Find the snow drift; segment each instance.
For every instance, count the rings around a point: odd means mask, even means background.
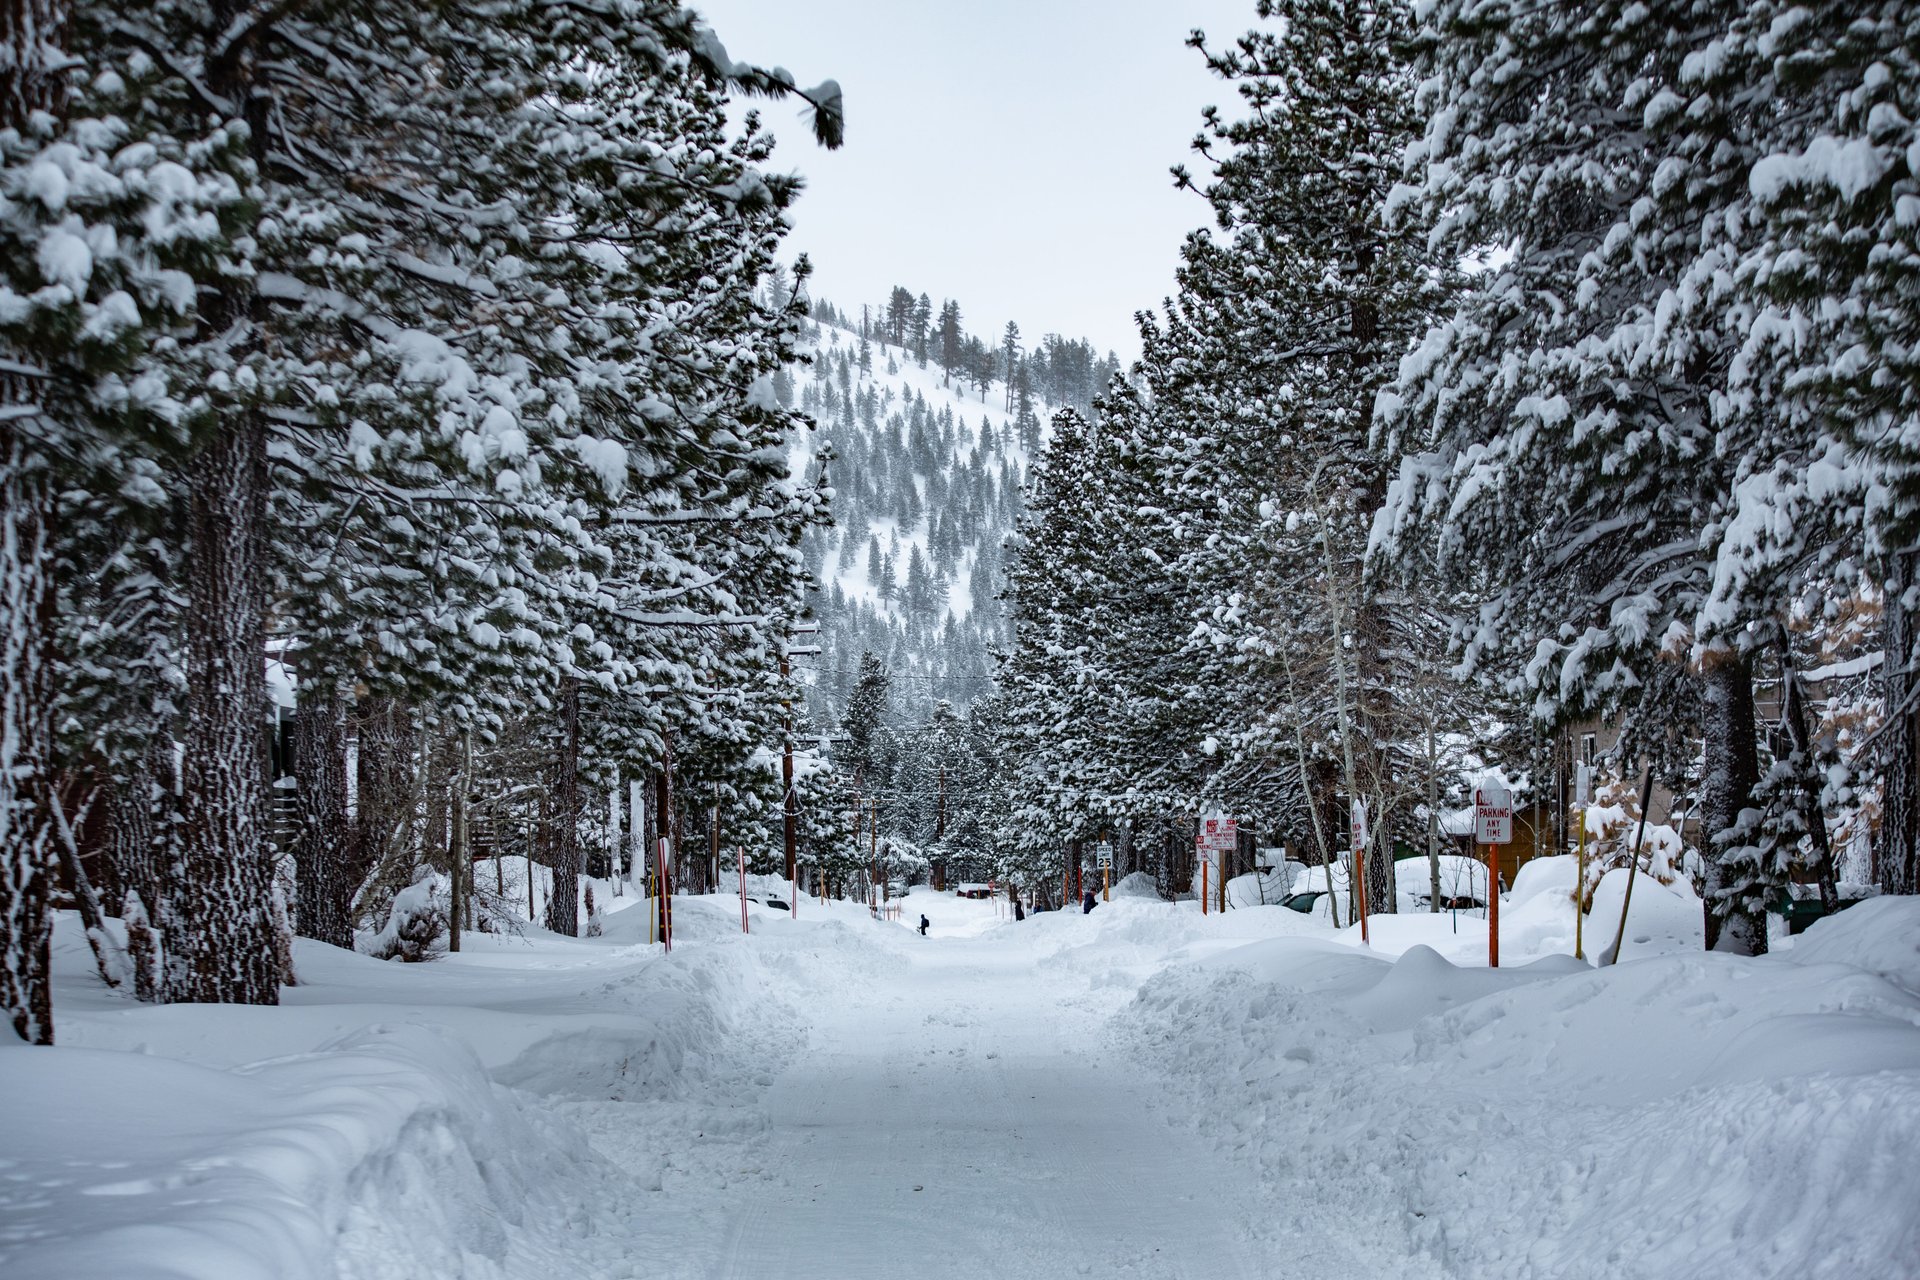
[[[1427,1255],[1447,1274],[1480,1277],[1911,1276],[1920,1248],[1910,1161],[1920,1135],[1920,900],[1879,900],[1820,923],[1795,948],[1757,961],[1698,952],[1658,955],[1597,971],[1563,956],[1498,971],[1456,967],[1423,946],[1390,961],[1313,940],[1273,939],[1166,972],[1144,985],[1125,1036],[1199,1096],[1215,1138],[1252,1156],[1276,1201],[1297,1206],[1277,1227],[1335,1272],[1385,1263],[1370,1250]]]

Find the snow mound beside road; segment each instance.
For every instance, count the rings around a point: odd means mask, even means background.
[[[1838,963],[1866,970],[1912,992],[1920,993],[1920,899],[1905,897],[1881,897],[1862,902],[1835,915],[1815,922],[1784,954],[1798,964]]]
[[[442,1033],[414,1025],[369,1027],[315,1052],[231,1072],[129,1052],[0,1048],[0,1092],[7,1100],[7,1186],[0,1207],[9,1221],[41,1224],[0,1246],[0,1269],[13,1280],[69,1280],[83,1276],[226,1280],[332,1280],[336,1240],[350,1222],[360,1227],[356,1244],[415,1275],[453,1275],[507,1253],[506,1228],[550,1208],[555,1191],[596,1163],[588,1152],[564,1150],[534,1128],[487,1078],[474,1055]]]
[[[1562,957],[1498,971],[1458,967],[1417,945],[1391,963],[1362,953],[1343,960],[1324,942],[1276,938],[1152,977],[1117,1028],[1199,1100],[1217,1142],[1250,1153],[1275,1204],[1288,1206],[1272,1228],[1323,1258],[1326,1273],[1366,1273],[1414,1252],[1455,1276],[1670,1280],[1691,1275],[1909,1277],[1920,1249],[1910,1152],[1920,1148],[1920,995],[1913,989],[1920,900],[1846,911],[1807,934],[1792,951],[1756,960],[1694,952],[1651,956],[1597,971]]]
[[[804,927],[771,912],[751,945],[739,937],[738,899],[702,898],[675,904],[686,936],[703,940],[666,956],[647,946],[644,909],[612,914],[604,939],[562,939],[529,925],[521,935],[468,934],[465,951],[430,964],[387,963],[304,940],[296,948],[302,986],[284,989],[282,1006],[142,1006],[100,987],[72,914],[60,916],[56,942],[57,1049],[0,1042],[0,1274],[11,1280],[314,1280],[511,1275],[632,1276],[630,1259],[721,1211],[673,1194],[727,1185],[698,1135],[755,1129],[757,1085],[806,1042],[790,984],[769,973],[769,953],[784,971],[880,966],[883,955],[860,937],[851,912],[819,913]]]

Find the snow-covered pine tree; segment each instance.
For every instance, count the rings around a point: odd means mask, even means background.
[[[1700,723],[1708,754],[1702,818],[1717,852],[1707,859],[1708,937],[1745,950],[1765,948],[1758,907],[1765,889],[1741,826],[1759,770],[1752,704],[1752,629],[1701,627],[1713,561],[1712,531],[1731,490],[1733,461],[1716,432],[1713,403],[1735,349],[1724,310],[1684,306],[1684,283],[1750,159],[1727,126],[1754,104],[1720,98],[1692,72],[1717,57],[1732,6],[1702,1],[1672,11],[1613,5],[1497,12],[1472,4],[1436,5],[1419,31],[1425,137],[1409,152],[1412,186],[1395,204],[1435,223],[1435,245],[1451,259],[1480,261],[1457,308],[1406,361],[1385,412],[1388,445],[1408,454],[1374,532],[1374,548],[1392,557],[1422,538],[1446,574],[1481,600],[1465,637],[1468,660],[1529,694],[1543,726],[1594,715],[1625,715],[1636,749],[1658,754],[1672,725]]]
[[[876,789],[882,783],[875,776],[886,754],[885,740],[888,730],[890,674],[884,662],[870,650],[861,654],[857,682],[849,699],[840,724],[847,743],[838,759],[856,788]]]
[[[1853,597],[1847,577],[1858,571],[1885,600],[1882,687],[1888,715],[1863,766],[1881,780],[1882,817],[1874,852],[1877,882],[1885,892],[1920,893],[1920,706],[1915,705],[1920,578],[1913,561],[1920,538],[1920,456],[1911,426],[1920,412],[1920,230],[1912,211],[1920,192],[1915,122],[1920,116],[1920,18],[1910,5],[1797,6],[1754,0],[1700,66],[1700,78],[1747,84],[1770,108],[1743,194],[1752,196],[1751,236],[1727,249],[1736,301],[1747,306],[1746,344],[1733,368],[1727,403],[1743,425],[1753,461],[1744,465],[1716,573],[1714,603],[1737,618],[1749,598],[1795,573],[1817,607]],[[1852,807],[1828,790],[1824,808]],[[1829,575],[1842,581],[1837,590],[1820,584]]]
[[[1399,58],[1410,20],[1405,8],[1311,2],[1260,4],[1259,16],[1274,23],[1207,57],[1214,72],[1236,83],[1246,111],[1232,120],[1213,110],[1195,147],[1211,169],[1205,188],[1219,231],[1189,236],[1165,322],[1144,324],[1141,411],[1129,415],[1136,448],[1160,473],[1154,541],[1196,622],[1187,680],[1216,692],[1202,735],[1216,753],[1208,767],[1208,803],[1274,823],[1305,808],[1324,830],[1328,800],[1306,786],[1325,761],[1337,764],[1343,793],[1368,798],[1382,827],[1399,799],[1392,778],[1391,612],[1361,578],[1365,523],[1384,481],[1370,439],[1374,397],[1433,304],[1437,271],[1418,225],[1388,230],[1381,215],[1401,148],[1412,135],[1411,78]],[[1375,906],[1391,911],[1391,868],[1381,858],[1373,865]]]
[[[756,179],[753,156],[716,143],[719,87],[774,94],[794,91],[785,75],[735,64],[686,9],[661,2],[575,15],[556,25],[539,5],[474,12],[373,4],[337,12],[275,10],[235,23],[237,7],[158,3],[82,14],[88,52],[128,63],[95,85],[103,94],[139,77],[137,131],[238,116],[238,100],[278,106],[200,153],[203,167],[248,138],[261,169],[253,270],[227,273],[212,253],[200,265],[228,312],[258,325],[174,349],[214,362],[200,382],[213,393],[177,416],[197,454],[186,487],[186,564],[214,555],[219,571],[186,573],[226,626],[189,632],[188,785],[197,793],[182,891],[158,913],[174,935],[175,991],[200,998],[270,999],[271,983],[251,960],[263,918],[258,831],[258,615],[268,577],[266,548],[290,551],[276,612],[294,628],[319,691],[346,675],[369,677],[377,703],[393,674],[426,679],[468,715],[509,696],[500,679],[554,678],[556,645],[584,625],[564,607],[579,571],[606,563],[566,486],[585,473],[603,480],[613,442],[581,431],[581,390],[604,386],[610,365],[555,338],[585,328],[605,349],[676,306],[693,341],[666,344],[652,373],[630,363],[616,398],[643,405],[662,367],[758,406],[757,379],[779,363],[763,342],[741,345],[688,285],[687,262],[726,255],[742,222],[715,204],[744,209],[746,223],[772,230],[792,182]],[[830,83],[809,94],[823,139],[838,139],[838,93]],[[764,262],[753,248],[711,293],[731,300]],[[256,416],[273,435],[274,520],[259,507],[266,477]],[[549,144],[598,131],[621,146],[577,155]],[[702,166],[693,199],[680,195],[679,156]],[[607,58],[598,77],[577,74],[588,45]],[[723,450],[742,447],[723,418],[708,429]],[[644,279],[656,282],[647,305],[620,312]],[[726,521],[723,511],[674,513],[671,522]],[[524,247],[565,226],[575,229],[528,258]],[[681,466],[685,445],[667,439],[652,450]],[[696,242],[678,274],[659,267]],[[656,174],[652,186],[626,181],[637,170]],[[170,196],[190,214],[191,187]],[[681,126],[703,121],[700,142]]]
[[[63,729],[58,763],[77,783],[117,772],[141,795],[156,724],[167,703],[127,677],[176,667],[164,617],[178,605],[153,572],[167,565],[146,552],[186,489],[168,469],[189,433],[206,372],[197,349],[180,339],[192,329],[203,288],[214,288],[232,266],[229,253],[240,228],[248,170],[241,132],[201,116],[177,131],[158,127],[142,113],[160,81],[151,58],[102,49],[89,37],[89,10],[31,3],[16,7],[14,32],[34,47],[8,64],[8,103],[15,108],[38,94],[40,107],[5,130],[0,252],[11,306],[0,325],[9,357],[9,399],[38,412],[8,417],[4,475],[6,520],[7,573],[33,572],[4,584],[6,744],[27,756],[9,761],[0,807],[7,825],[8,884],[27,891],[37,880],[26,872],[62,824],[47,779],[56,759],[46,733],[58,705]],[[129,712],[137,723],[115,727],[93,718],[73,729],[68,713],[82,707]],[[44,931],[8,915],[8,943],[30,951]],[[146,827],[128,807],[108,807],[135,820],[115,825],[131,833]],[[56,623],[62,632],[58,665],[47,647]],[[0,909],[15,910],[14,889],[0,887]],[[85,609],[89,599],[108,603],[110,611]],[[64,508],[49,525],[55,493]]]
[[[1177,659],[1185,631],[1184,606],[1145,539],[1141,511],[1152,509],[1151,473],[1129,454],[1130,434],[1119,425],[1136,406],[1117,386],[1097,426],[1073,409],[1057,413],[1044,460],[1037,466],[1006,574],[1013,643],[999,666],[1000,696],[991,719],[999,761],[996,840],[1004,862],[1000,873],[1049,897],[1060,881],[1060,849],[1114,822],[1191,808],[1200,743],[1192,722],[1198,696]]]

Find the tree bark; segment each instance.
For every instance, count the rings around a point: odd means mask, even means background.
[[[413,727],[404,709],[392,698],[371,699],[357,715],[356,801],[353,835],[349,851],[351,860],[347,877],[356,893],[368,876],[399,845],[401,832],[411,822],[415,763]],[[349,922],[353,912],[349,901]]]
[[[1369,846],[1367,860],[1367,897],[1371,914],[1397,914],[1397,879],[1392,837],[1393,817],[1383,793],[1377,790],[1372,799],[1373,812],[1370,816]]]
[[[581,871],[581,853],[578,836],[581,796],[579,781],[580,723],[578,681],[568,675],[562,679],[559,694],[559,751],[553,765],[549,838],[552,886],[547,906],[547,928],[567,936],[579,936],[579,879]]]
[[[298,828],[296,840],[297,931],[300,935],[346,949],[352,949],[351,900],[359,882],[353,876],[350,827],[347,810],[345,731],[342,703],[332,680],[311,681],[294,718],[294,760],[298,806]]]
[[[1879,766],[1883,781],[1881,826],[1874,850],[1874,876],[1880,890],[1887,894],[1920,894],[1920,705],[1915,704],[1913,616],[1905,597],[1914,587],[1914,556],[1910,552],[1893,555],[1883,610],[1885,645],[1883,677],[1884,704],[1891,721],[1883,727]]]
[[[145,750],[129,765],[126,777],[110,789],[107,812],[108,855],[121,885],[120,914],[126,929],[136,997],[144,1003],[161,999],[160,938],[151,918],[164,893],[165,870],[156,813],[161,810],[160,779],[167,775],[173,745],[164,736],[156,736]]]
[[[193,460],[189,478],[189,535],[182,576],[189,585],[193,625],[188,628],[186,709],[182,771],[184,824],[179,859],[181,874],[167,897],[161,924],[167,941],[166,991],[169,1002],[276,1004],[279,990],[272,898],[272,858],[268,830],[266,700],[264,673],[266,453],[264,423],[255,412],[227,412],[212,438]]]
[[[1803,820],[1806,825],[1812,854],[1811,865],[1824,910],[1830,913],[1839,909],[1834,865],[1822,798],[1822,786],[1814,760],[1814,752],[1804,704],[1804,695],[1794,661],[1791,644],[1783,633],[1780,639],[1783,691],[1783,717],[1793,750],[1799,758],[1797,783],[1801,794]]]
[[[134,893],[149,906],[159,900],[162,869],[157,854],[155,820],[156,798],[155,762],[152,747],[129,763],[124,777],[109,786],[106,798],[107,856],[119,885],[121,898]],[[156,746],[169,750],[171,745],[156,739]]]
[[[449,821],[448,848],[449,890],[449,952],[460,952],[463,927],[471,907],[470,881],[472,862],[469,846],[469,831],[467,797],[470,789],[471,753],[470,738],[463,738],[449,774],[448,793]]]
[[[1704,725],[1707,765],[1702,787],[1702,810],[1707,837],[1713,843],[1706,858],[1706,949],[1759,955],[1767,949],[1764,915],[1725,896],[1734,886],[1723,858],[1722,838],[1737,827],[1742,811],[1750,807],[1759,775],[1752,692],[1751,659],[1724,649],[1709,655],[1704,667]]]
[[[35,1045],[53,1043],[50,977],[52,825],[52,676],[54,479],[31,434],[46,428],[45,420],[31,414],[0,424],[0,1005],[17,1035]],[[36,113],[59,111],[64,105],[64,82],[58,69],[69,7],[63,0],[9,0],[0,7],[0,125],[18,130]],[[15,411],[37,408],[43,392],[36,378],[0,374],[0,405]],[[13,351],[0,350],[23,368],[31,363]]]

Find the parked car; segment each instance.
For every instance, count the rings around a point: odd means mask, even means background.
[[[776,898],[768,897],[765,902],[765,906],[773,910],[782,911],[786,911],[790,909],[790,904],[783,900]]]
[[[964,883],[958,886],[956,893],[958,897],[969,899],[984,900],[993,896],[993,889],[991,885],[980,883]]]
[[[1291,910],[1304,914],[1312,914],[1318,899],[1326,895],[1326,890],[1309,890],[1291,894],[1282,900],[1281,905]]]

